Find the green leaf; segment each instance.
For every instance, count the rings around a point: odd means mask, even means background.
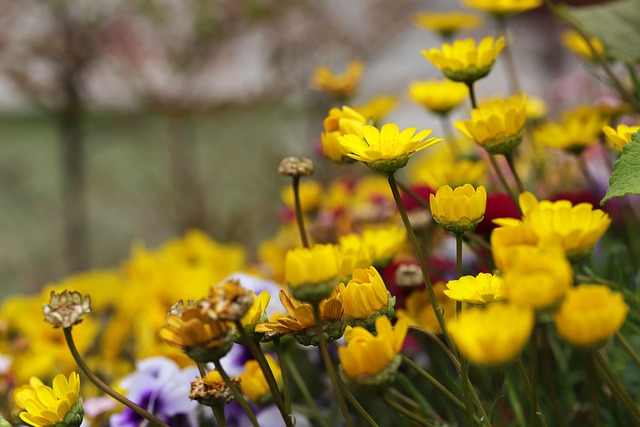
[[[640,194],[640,130],[632,135],[632,141],[624,145],[622,154],[615,164],[615,169],[609,181],[610,186],[601,202],[601,206],[608,200],[614,197],[620,197],[629,194]]]
[[[628,63],[635,63],[640,57],[640,50],[636,47],[640,46],[640,7],[640,0],[624,0],[597,5],[578,7],[567,7],[565,10],[567,14],[587,35],[600,39],[605,45],[607,56]]]

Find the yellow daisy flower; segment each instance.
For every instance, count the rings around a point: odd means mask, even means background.
[[[414,102],[424,107],[434,113],[443,115],[446,114],[459,105],[469,96],[469,89],[465,84],[448,80],[428,80],[426,81],[415,81],[411,83],[408,89],[408,97]]]
[[[339,296],[343,304],[344,312],[347,321],[351,324],[357,324],[359,320],[366,326],[373,324],[373,320],[381,315],[386,315],[393,316],[392,308],[396,298],[392,298],[379,272],[373,267],[365,269],[356,269],[353,273],[352,278],[347,284],[341,283],[338,288],[339,292]]]
[[[535,129],[533,135],[534,141],[551,148],[562,149],[577,154],[581,153],[586,147],[597,144],[604,125],[606,125],[608,119],[598,108],[594,108],[583,106],[564,113],[561,117],[559,121],[546,123]]]
[[[567,30],[562,33],[561,38],[561,43],[575,54],[585,59],[592,61],[594,60],[593,54],[586,41],[578,32],[571,30]],[[594,49],[601,55],[603,55],[605,51],[602,41],[596,38],[590,38],[589,40]]]
[[[32,381],[31,393],[23,389],[18,403],[26,409],[20,413],[21,420],[31,426],[40,427],[55,425],[70,427],[78,427],[82,422],[84,413],[82,405],[82,399],[79,395],[80,387],[79,375],[73,371],[68,378],[61,374],[57,375],[54,379],[51,387],[45,385],[40,381]]]
[[[345,99],[352,96],[356,90],[362,76],[364,70],[364,66],[362,62],[357,60],[353,60],[348,63],[344,74],[335,74],[332,70],[325,66],[318,66],[315,70],[311,82],[311,87],[315,90],[332,95],[339,99]]]
[[[445,38],[453,36],[457,32],[476,29],[482,25],[483,19],[477,15],[456,11],[449,12],[440,12],[418,13],[413,16],[412,22],[416,27],[436,32]]]
[[[347,134],[351,134],[362,135],[362,128],[367,122],[364,116],[355,110],[347,106],[340,108],[332,108],[323,123],[324,127],[324,131],[321,135],[322,146],[325,157],[337,163],[349,163],[355,160],[349,157],[346,151],[338,140],[338,137]]]
[[[469,183],[454,189],[447,185],[440,187],[435,194],[430,194],[430,208],[434,219],[444,230],[454,233],[462,233],[473,230],[484,217],[487,196],[485,188],[482,185],[475,189]]]
[[[489,274],[491,273],[481,273],[476,276],[463,276],[457,280],[450,280],[446,285],[448,289],[443,291],[445,295],[454,300],[464,302],[470,304],[484,304],[501,301],[505,298],[503,287],[503,281],[500,276]]]
[[[396,315],[398,319],[405,319],[412,326],[416,326],[437,334],[442,332],[437,318],[433,309],[430,297],[426,289],[420,289],[412,292],[405,301],[405,308],[396,310]],[[438,282],[433,285],[434,290],[438,304],[444,311],[444,317],[446,321],[453,318],[455,314],[455,302],[444,294],[445,286],[443,282]]]
[[[295,298],[314,304],[330,295],[338,284],[338,263],[336,247],[330,244],[318,244],[309,249],[305,248],[292,249],[287,252],[285,260],[285,281]]]
[[[543,0],[464,0],[463,4],[468,7],[482,10],[497,16],[503,16],[521,12],[536,8],[542,5]]]
[[[608,141],[619,151],[623,151],[623,146],[631,141],[632,135],[640,130],[640,126],[630,126],[623,124],[619,124],[615,130],[609,126],[604,126],[602,130],[607,137]]]
[[[387,115],[397,107],[398,103],[398,97],[389,95],[383,95],[372,98],[366,104],[355,106],[353,109],[362,115],[367,121],[371,121],[374,123],[378,123]]]
[[[239,376],[240,382],[240,388],[243,394],[252,402],[259,405],[263,405],[271,402],[272,398],[271,392],[263,371],[256,360],[248,360],[244,366],[244,372]],[[277,361],[269,354],[264,355],[277,383],[280,385],[282,378],[281,370]]]

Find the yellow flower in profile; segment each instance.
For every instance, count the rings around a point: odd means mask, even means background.
[[[397,96],[387,95],[380,96],[377,96],[369,100],[367,103],[353,107],[353,109],[359,113],[368,121],[373,121],[374,123],[378,123],[387,115],[397,107],[399,101]]]
[[[510,253],[519,246],[536,246],[538,242],[538,236],[530,225],[525,224],[516,219],[508,223],[502,221],[507,219],[500,219],[502,226],[494,229],[491,234],[490,243],[495,266],[499,270],[504,270],[508,265]]]
[[[547,103],[542,99],[537,97],[531,96],[527,96],[525,106],[527,122],[528,121],[534,124],[539,122],[544,119],[547,115],[549,110]]]
[[[575,54],[587,60],[594,60],[593,54],[586,40],[578,32],[571,30],[566,30],[561,35],[561,44],[570,50]],[[596,38],[590,38],[589,40],[594,49],[601,55],[605,54],[605,49],[602,41]]]
[[[573,271],[559,242],[551,240],[542,242],[537,246],[520,246],[512,249],[508,257],[508,264],[503,272],[504,291],[510,303],[538,310],[552,307],[562,299],[573,283]]]
[[[347,65],[345,72],[342,74],[335,74],[332,70],[325,66],[318,66],[314,72],[311,83],[311,87],[315,90],[326,93],[340,99],[345,99],[352,96],[356,90],[364,70],[364,66],[362,62],[357,60],[352,60]]]
[[[342,371],[349,381],[362,386],[378,387],[387,383],[393,379],[401,362],[400,354],[409,326],[407,321],[400,319],[393,328],[388,318],[382,316],[377,318],[375,323],[376,335],[361,327],[349,327],[345,333],[346,346],[338,347],[338,353]]]
[[[479,9],[497,16],[503,16],[521,12],[536,8],[542,5],[543,0],[464,0],[463,4],[468,7]]]
[[[586,147],[597,144],[604,125],[606,125],[608,120],[606,116],[597,108],[582,106],[570,111],[565,112],[561,117],[559,121],[546,123],[534,130],[533,137],[534,141],[551,148],[562,149],[577,154],[581,153]]]
[[[362,232],[362,239],[365,246],[371,248],[373,255],[373,264],[379,266],[384,265],[390,261],[400,250],[407,241],[407,233],[405,227],[395,224],[390,225],[367,228]]]
[[[355,269],[362,269],[367,268],[373,264],[373,249],[366,245],[361,237],[354,233],[349,235],[340,237],[340,243],[337,248],[339,263],[339,278],[343,281],[349,281]]]
[[[255,404],[264,405],[272,401],[272,397],[271,392],[263,371],[256,360],[250,360],[245,363],[244,367],[245,371],[239,376],[240,380],[240,388],[244,395]],[[269,354],[264,355],[277,383],[280,384],[282,380],[281,368],[276,360]]]
[[[427,80],[425,81],[414,81],[409,85],[408,92],[409,99],[434,113],[442,115],[446,114],[461,104],[469,96],[469,89],[465,84],[448,80]]]
[[[515,358],[526,344],[531,334],[534,325],[535,317],[533,310],[513,305],[503,304],[491,304],[485,309],[476,309],[464,311],[457,319],[448,323],[448,329],[455,344],[462,354],[474,363],[487,366],[501,365]]]
[[[51,387],[45,385],[39,380],[30,381],[31,390],[23,387],[19,394],[17,404],[26,410],[19,414],[21,419],[30,426],[41,427],[49,426],[74,427],[79,427],[83,420],[84,412],[82,405],[82,399],[79,395],[80,387],[79,375],[73,371],[68,378],[61,374],[57,375],[54,379]]]
[[[464,302],[470,304],[486,304],[494,302],[502,301],[505,297],[502,277],[488,273],[481,273],[476,276],[463,276],[457,280],[450,280],[446,285],[448,289],[443,291],[445,295],[454,300]]]
[[[559,334],[567,341],[574,346],[592,348],[601,346],[622,326],[629,310],[629,306],[624,301],[622,294],[618,292],[612,292],[606,285],[579,285],[568,292],[561,306],[554,314],[554,321]]]
[[[509,154],[522,141],[526,122],[526,94],[520,97],[516,96],[511,97],[507,100],[499,99],[485,103],[472,110],[471,119],[454,122],[456,128],[479,145],[486,149],[491,154]]]
[[[426,138],[433,132],[429,129],[416,132],[416,128],[410,128],[400,131],[396,124],[390,123],[384,125],[380,131],[374,126],[365,125],[362,129],[362,136],[355,134],[349,134],[338,137],[348,156],[364,163],[373,170],[388,175],[393,173],[398,169],[406,165],[411,155],[440,141],[440,138]]]
[[[447,184],[453,187],[461,186],[467,183],[478,185],[484,183],[485,179],[486,166],[486,162],[480,160],[472,151],[468,151],[464,148],[460,150],[463,154],[459,156],[454,154],[450,147],[446,147],[445,144],[441,144],[426,155],[422,155],[416,158],[409,167],[410,178],[412,183],[421,184],[426,184],[435,189]]]
[[[260,321],[264,320],[266,316],[265,312],[268,305],[270,301],[270,294],[265,290],[260,293],[254,300],[252,305],[249,309],[241,319],[241,324],[246,328],[253,330]]]
[[[485,188],[482,185],[475,189],[469,183],[454,189],[447,185],[440,187],[435,194],[430,194],[430,208],[434,219],[441,227],[447,231],[458,234],[473,230],[484,217],[487,196]]]
[[[441,333],[441,329],[437,318],[434,312],[427,289],[419,289],[411,293],[405,301],[405,308],[396,310],[396,315],[398,319],[406,319],[411,326],[416,326],[427,330],[434,333]],[[445,286],[443,282],[438,282],[433,286],[437,301],[439,306],[444,309],[444,317],[446,321],[454,317],[456,303],[444,294]]]
[[[292,249],[287,252],[285,260],[285,280],[295,298],[314,304],[330,295],[338,284],[338,263],[336,247],[330,244],[318,244],[309,249],[305,248]]]
[[[416,27],[432,31],[438,33],[445,38],[453,36],[457,32],[476,29],[482,25],[483,19],[477,15],[456,11],[449,12],[440,12],[418,13],[413,16],[412,21]]]
[[[324,119],[324,131],[321,135],[321,139],[324,156],[337,163],[347,163],[352,162],[355,160],[347,156],[347,152],[339,142],[338,137],[347,134],[362,135],[362,128],[367,122],[364,116],[355,110],[347,106],[340,108],[332,108],[329,112],[328,116]]]
[[[444,43],[440,50],[433,48],[428,51],[423,50],[422,53],[432,64],[442,71],[445,76],[451,80],[469,84],[488,75],[491,70],[496,59],[499,54],[505,46],[505,40],[502,36],[497,39],[490,37],[484,37],[476,47],[476,42],[471,38],[460,40],[455,40],[452,44]]]
[[[319,206],[323,190],[321,184],[317,181],[309,179],[299,181],[299,194],[301,209],[304,212],[308,212],[314,210]],[[288,208],[293,209],[295,206],[295,201],[292,187],[290,185],[283,188],[281,192],[281,198],[283,202]]]
[[[604,126],[602,130],[607,137],[608,141],[619,151],[623,151],[623,146],[630,142],[632,135],[640,130],[640,126],[630,126],[623,124],[618,124],[616,130],[609,126]]]
[[[339,297],[342,301],[344,312],[346,319],[349,324],[356,324],[366,327],[373,326],[373,320],[382,314],[388,317],[393,317],[393,306],[396,299],[391,297],[382,278],[379,273],[374,267],[365,269],[356,269],[353,273],[352,278],[347,284],[341,283],[338,288],[339,292]]]

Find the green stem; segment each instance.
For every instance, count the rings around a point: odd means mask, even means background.
[[[273,342],[277,357],[281,368],[283,385],[284,403],[287,414],[291,414],[291,390],[287,359],[284,356],[281,344],[280,337],[276,337]]]
[[[319,424],[323,427],[329,427],[325,419],[322,415],[309,390],[302,376],[298,370],[295,363],[292,362],[288,354],[284,353],[282,358],[286,359],[286,364],[289,368],[291,372],[291,376],[302,394],[309,408],[313,414]]]
[[[257,345],[255,341],[244,328],[240,320],[236,320],[235,323],[236,329],[240,332],[243,342],[249,347],[250,351],[258,363],[264,375],[272,395],[273,400],[280,412],[284,422],[287,427],[293,427],[290,414],[286,408],[275,377],[261,348]]]
[[[229,376],[221,364],[219,359],[214,359],[214,365],[216,369],[219,373],[227,386],[230,389],[236,400],[240,405],[246,414],[250,421],[253,427],[260,427],[255,416],[255,415],[242,394],[238,388],[231,380]]]
[[[317,335],[318,339],[318,345],[328,374],[337,400],[345,421],[346,427],[353,427],[353,423],[347,407],[345,399],[342,392],[338,376],[329,353],[321,318],[319,304],[313,304]]]
[[[474,82],[466,82],[467,86],[469,90],[469,94],[471,103],[473,109],[477,109],[478,108],[477,103],[474,86]]]
[[[439,114],[441,124],[446,141],[451,150],[451,154],[456,158],[460,157],[461,150],[455,137],[448,114]]]
[[[625,349],[627,352],[637,364],[640,365],[640,357],[634,350],[630,344],[622,334],[618,331],[615,332],[615,337],[621,344]]]
[[[625,64],[631,80],[633,84],[633,87],[635,91],[635,96],[637,101],[640,101],[640,80],[639,80],[637,71],[634,64],[628,63]]]
[[[502,52],[505,62],[509,83],[511,94],[519,94],[521,91],[513,58],[511,48],[511,41],[508,35],[507,24],[506,18],[497,18],[497,22],[500,34],[505,38],[505,46]]]
[[[586,181],[588,186],[593,189],[597,189],[597,183],[596,181],[590,172],[587,164],[585,159],[582,155],[578,154],[576,158],[578,165]]]
[[[507,153],[509,154],[505,154],[506,161],[515,180],[519,191],[519,193],[524,193],[526,190],[520,177],[515,166],[515,163],[513,153]]]
[[[429,211],[430,211],[430,203],[421,197],[407,185],[400,181],[396,181],[400,189],[407,194],[419,204],[423,207]]]
[[[487,154],[491,164],[501,184],[512,200],[516,206],[520,209],[518,199],[515,194],[510,187],[503,173],[494,156],[488,153]]]
[[[415,326],[410,326],[408,331],[418,332],[426,336],[436,343],[440,347],[450,360],[454,366],[457,373],[460,373],[461,369],[460,363],[455,356],[442,340],[439,339],[437,335],[425,329]]]
[[[538,338],[537,327],[535,327],[533,333],[531,343],[531,352],[530,371],[531,387],[530,391],[531,399],[530,424],[533,427],[536,425],[537,413],[539,409],[537,397],[537,388],[538,366]]]
[[[584,361],[585,364],[586,378],[589,388],[591,400],[591,410],[593,414],[593,422],[595,427],[601,427],[600,412],[600,407],[598,398],[597,387],[596,380],[595,382],[596,375],[593,357],[589,357],[588,354]]]
[[[557,425],[560,427],[565,427],[564,413],[561,406],[561,400],[555,385],[553,366],[553,360],[551,352],[550,338],[548,328],[546,324],[542,324],[541,327],[543,342],[543,368],[545,381],[547,384],[547,388],[549,395],[552,404]]]
[[[361,405],[356,398],[351,392],[346,384],[338,377],[338,381],[341,387],[342,391],[347,399],[352,405],[360,414],[365,420],[369,426],[374,427],[379,427],[375,421]]]
[[[386,393],[381,395],[383,401],[391,408],[395,410],[399,414],[404,416],[408,418],[417,424],[422,426],[429,427],[434,427],[434,426],[405,408],[401,405],[396,402],[392,399]]]
[[[439,324],[448,346],[454,355],[458,355],[453,342],[447,330],[443,314],[443,309],[439,306],[430,278],[422,251],[419,245],[403,204],[393,172],[392,173],[388,175],[388,181],[396,203],[408,235],[416,253],[423,277],[424,282],[434,311]]]
[[[211,407],[214,417],[218,422],[219,425],[222,426],[226,424],[226,422],[224,416],[224,411],[222,411],[222,423],[224,424],[221,424],[219,418],[218,420],[220,413],[219,415],[216,411],[217,405],[215,405],[211,406]],[[201,362],[197,362],[196,364],[201,378],[204,378],[207,374],[205,364]],[[222,406],[219,407],[222,408]]]
[[[114,399],[134,411],[135,413],[144,418],[154,425],[161,427],[170,427],[155,416],[138,405],[120,394],[104,382],[91,370],[83,359],[78,351],[72,336],[71,327],[63,328],[64,336],[68,347],[74,359],[78,366],[89,379],[94,384],[100,389]]]
[[[407,376],[400,372],[398,375],[397,380],[400,384],[411,396],[425,415],[433,412],[433,408],[431,406],[421,393],[414,386]]]
[[[302,242],[304,248],[309,248],[309,243],[304,223],[304,218],[301,207],[300,200],[299,192],[299,188],[300,176],[292,176],[292,186],[294,197],[296,219],[298,226],[299,232]]]
[[[602,377],[608,385],[618,401],[622,404],[635,426],[640,426],[640,412],[634,400],[629,396],[628,392],[624,389],[606,361],[598,351],[593,351],[592,354],[596,368]]]
[[[224,407],[220,405],[213,405],[212,408],[218,427],[226,427],[226,420],[224,411]]]

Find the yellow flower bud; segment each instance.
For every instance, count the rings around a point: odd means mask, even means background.
[[[450,232],[458,234],[473,230],[484,217],[487,196],[485,188],[482,185],[475,189],[469,183],[453,189],[447,185],[440,187],[437,191],[435,195],[430,195],[430,207],[434,220],[444,229]]]
[[[310,249],[304,248],[289,250],[286,255],[285,262],[285,280],[295,298],[314,304],[330,295],[338,284],[338,265],[337,252],[335,246],[327,244],[319,244]]]
[[[344,314],[348,323],[353,325],[360,321],[362,326],[368,328],[373,326],[373,322],[379,315],[387,315],[387,317],[393,317],[393,305],[395,302],[388,291],[382,278],[378,272],[373,266],[367,269],[356,269],[353,273],[352,279],[346,285],[342,283],[338,286],[340,298],[343,304]]]
[[[240,387],[242,392],[253,402],[259,405],[263,405],[269,403],[272,398],[271,392],[263,371],[256,360],[250,360],[245,363],[245,372],[240,375]],[[280,384],[282,378],[280,366],[268,353],[265,357],[277,383]]]

